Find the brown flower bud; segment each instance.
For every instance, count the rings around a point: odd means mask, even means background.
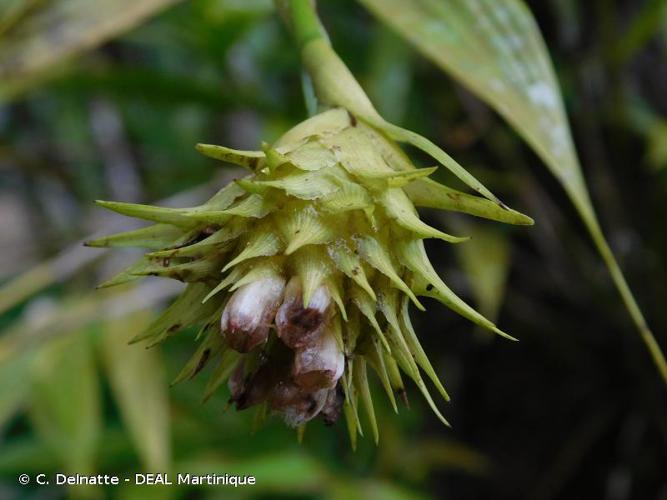
[[[335,387],[344,370],[345,362],[344,355],[330,329],[325,328],[323,334],[311,344],[296,351],[292,371],[293,378],[297,385],[307,390],[312,390]]]
[[[283,380],[274,386],[269,397],[269,404],[272,409],[281,412],[286,423],[293,427],[303,424],[318,415],[326,402],[327,396],[327,390],[306,391],[290,380]]]
[[[278,377],[276,367],[267,362],[263,363],[255,373],[247,373],[245,364],[242,360],[234,371],[228,382],[228,386],[230,390],[230,403],[234,403],[237,410],[243,410],[260,403],[266,400],[272,389],[277,383]]]
[[[303,306],[303,295],[301,283],[299,277],[293,277],[285,289],[285,296],[276,316],[276,325],[278,335],[285,344],[293,349],[297,349],[313,342],[322,332],[331,308],[331,298],[326,286],[321,286],[315,290],[307,307]]]

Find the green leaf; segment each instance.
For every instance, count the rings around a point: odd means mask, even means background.
[[[358,0],[380,19],[393,28],[441,68],[449,73],[503,116],[531,146],[562,185],[572,201],[598,249],[625,304],[663,378],[667,384],[667,363],[641,311],[603,234],[592,205],[574,146],[558,84],[545,45],[535,21],[525,4],[520,0]],[[389,131],[389,135],[400,140]]]
[[[27,13],[23,12],[19,20],[16,14],[4,12],[4,16],[0,19],[0,32],[3,40],[0,46],[0,101],[7,99],[46,76],[59,65],[80,53],[93,48],[110,39],[132,28],[160,10],[179,0],[109,0],[101,1],[79,0],[57,0],[39,3]],[[6,31],[2,34],[2,27],[6,27]]]
[[[24,353],[0,363],[0,429],[15,415],[26,401],[29,391],[29,382],[28,373],[33,357],[32,353]]]
[[[32,390],[29,413],[36,430],[60,462],[65,471],[72,473],[89,474],[95,471],[94,464],[99,432],[101,427],[101,405],[100,390],[90,338],[89,331],[80,332],[55,340],[44,346],[35,360],[32,372]]]
[[[573,147],[558,87],[544,44],[534,20],[521,0],[451,0],[444,2],[433,0],[358,0],[375,15],[402,35],[424,54],[491,105],[512,124],[545,160],[564,183],[581,192],[585,189]]]
[[[170,463],[170,434],[168,386],[163,362],[157,349],[148,350],[136,345],[127,345],[135,331],[146,325],[150,319],[150,313],[141,312],[123,319],[108,323],[101,344],[101,353],[114,397],[124,422],[128,429],[146,470],[151,471],[168,471]]]

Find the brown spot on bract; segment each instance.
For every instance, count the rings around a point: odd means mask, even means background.
[[[176,323],[169,327],[167,330],[168,333],[173,333],[179,330],[182,326],[180,323]]]
[[[401,388],[396,391],[396,392],[399,397],[403,402],[408,409],[410,408],[409,402],[405,388]]]
[[[192,378],[202,370],[206,364],[209,358],[211,353],[211,349],[205,349],[202,354],[194,371],[192,372],[191,377]]]
[[[433,290],[434,286],[433,284],[428,284],[426,287],[426,291],[430,292],[431,291]]]
[[[212,234],[217,230],[211,226],[207,226],[191,238],[184,243],[173,246],[174,250],[186,247],[197,243],[205,239]]]
[[[193,275],[192,271],[189,269],[179,269],[181,270],[173,271],[170,275],[171,277],[175,279],[183,282],[187,282],[189,278]]]
[[[348,110],[348,114],[350,121],[350,123],[352,127],[356,127],[357,125],[357,120],[355,116],[351,113]]]

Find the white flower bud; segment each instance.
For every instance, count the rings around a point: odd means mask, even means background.
[[[277,275],[260,279],[241,287],[233,294],[222,313],[221,322],[221,329],[230,347],[240,352],[248,352],[267,340],[271,324],[282,297],[285,280]]]
[[[289,282],[285,290],[285,298],[276,315],[276,325],[278,335],[285,344],[294,350],[312,343],[321,334],[331,308],[331,297],[326,287],[322,286],[316,289],[312,296],[308,307],[304,307],[301,282],[298,277],[293,277]]]
[[[325,388],[329,389],[335,387],[338,380],[342,375],[345,365],[345,358],[331,330],[327,328],[321,336],[312,344],[296,351],[292,371],[293,378],[297,385],[307,390],[313,390]]]

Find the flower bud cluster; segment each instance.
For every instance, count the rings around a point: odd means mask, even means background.
[[[267,401],[270,408],[283,414],[286,422],[293,426],[301,425],[324,411],[330,424],[339,416],[342,401],[334,395],[338,394],[337,384],[343,373],[345,363],[342,346],[337,343],[331,326],[332,306],[330,295],[325,286],[319,287],[312,296],[308,305],[304,307],[302,286],[298,277],[292,277],[285,288],[283,278],[273,276],[260,279],[238,289],[231,297],[222,313],[221,331],[230,347],[242,353],[247,353],[268,341],[270,327],[274,326],[279,340],[288,352],[287,359],[284,352],[274,355],[268,354],[254,370],[248,370],[244,363],[240,363],[228,383],[232,401],[239,410]]]
[[[257,405],[267,413],[280,413],[289,425],[301,425],[319,415],[331,424],[344,412],[353,444],[362,427],[359,412],[364,411],[377,440],[378,434],[370,388],[372,371],[396,410],[396,393],[405,394],[404,375],[411,379],[437,415],[444,421],[426,386],[427,378],[446,400],[447,395],[417,337],[410,320],[410,304],[423,311],[419,296],[432,297],[476,324],[506,337],[497,327],[458,297],[435,272],[426,254],[422,240],[433,237],[451,243],[466,241],[425,224],[419,217],[416,206],[446,209],[516,224],[530,224],[530,219],[490,199],[462,193],[429,179],[436,168],[417,169],[399,147],[379,129],[343,108],[332,108],[297,125],[276,142],[260,151],[239,151],[220,146],[198,145],[198,149],[208,156],[248,168],[250,174],[224,187],[202,206],[179,209],[113,202],[99,202],[110,210],[154,222],[151,226],[89,242],[94,246],[143,246],[150,250],[140,260],[102,286],[124,283],[147,275],[176,279],[188,284],[181,296],[135,339],[157,344],[193,324],[201,327],[199,347],[176,380],[195,376],[208,364],[214,364],[206,394],[207,398],[227,382],[232,402],[239,411]]]

